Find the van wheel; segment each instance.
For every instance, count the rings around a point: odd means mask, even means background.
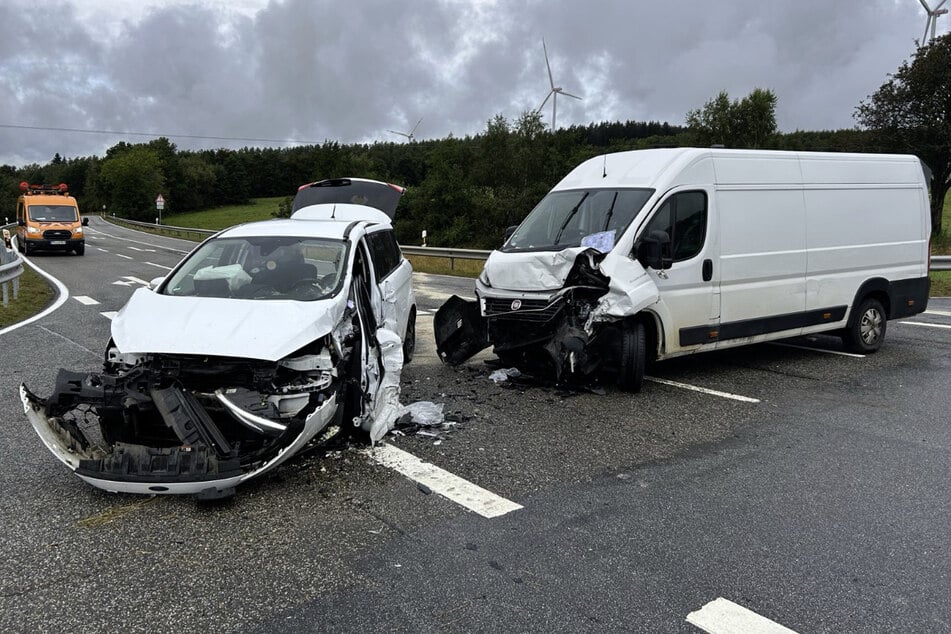
[[[414,355],[416,342],[416,309],[412,308],[407,323],[406,330],[403,339],[403,361],[404,365],[412,361]]]
[[[75,253],[80,256],[84,255],[84,245],[78,247],[74,249]]]
[[[21,245],[21,252],[25,255],[29,255],[30,251],[29,245],[28,242],[24,240]]]
[[[881,302],[873,298],[866,298],[858,306],[854,322],[844,333],[843,340],[847,348],[858,353],[873,353],[881,347],[885,336],[887,319]]]
[[[620,366],[617,380],[617,384],[620,389],[633,393],[637,392],[641,389],[644,379],[646,359],[646,335],[643,323],[637,322],[631,326],[623,329],[621,333],[621,345]]]

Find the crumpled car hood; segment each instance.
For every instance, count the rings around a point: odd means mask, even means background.
[[[125,353],[151,353],[205,355],[250,358],[271,361],[277,361],[331,331],[341,318],[345,306],[340,297],[309,302],[286,300],[252,300],[188,297],[161,295],[142,287],[136,291],[112,322],[112,337],[118,349]]]
[[[527,292],[556,290],[563,287],[579,253],[588,250],[588,247],[573,247],[558,251],[510,252],[493,251],[485,263],[485,271],[493,288]]]

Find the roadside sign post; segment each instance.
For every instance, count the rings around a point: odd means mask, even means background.
[[[161,224],[161,214],[165,204],[165,199],[160,192],[155,199],[156,208],[158,212],[158,217],[155,224]]]

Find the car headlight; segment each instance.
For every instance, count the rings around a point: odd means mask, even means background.
[[[27,229],[27,233],[30,234],[39,234],[40,232],[39,228],[28,226]]]
[[[488,277],[485,267],[481,272],[478,277],[478,281],[484,285],[484,286],[491,287],[491,284]]]

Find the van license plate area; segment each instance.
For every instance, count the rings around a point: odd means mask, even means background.
[[[54,240],[49,243],[52,245],[65,245],[67,241],[63,240]]]

